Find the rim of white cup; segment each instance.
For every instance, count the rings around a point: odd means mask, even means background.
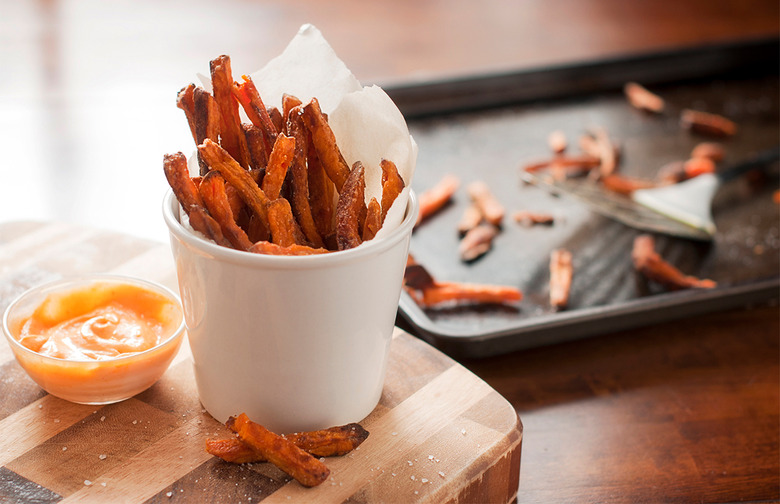
[[[178,216],[180,205],[172,190],[168,189],[163,199],[163,218],[171,234],[183,243],[217,259],[247,266],[256,266],[263,265],[284,268],[316,268],[357,260],[363,257],[381,253],[391,248],[410,234],[417,220],[418,202],[415,192],[410,189],[404,218],[399,226],[381,239],[366,241],[359,246],[351,249],[320,254],[297,256],[284,256],[246,252],[219,245],[191,231],[180,222]]]

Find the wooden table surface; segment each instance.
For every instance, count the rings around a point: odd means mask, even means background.
[[[780,7],[775,0],[626,2],[621,0],[566,0],[414,2],[222,1],[118,2],[37,0],[30,2],[0,1],[0,153],[0,220],[55,219],[166,241],[159,203],[166,188],[160,165],[163,152],[191,151],[191,139],[174,101],[176,91],[208,69],[208,60],[219,54],[231,54],[237,71],[252,72],[280,51],[302,23],[314,23],[360,80],[382,84],[474,75],[780,35]],[[774,305],[710,315],[472,362],[463,362],[513,404],[525,425],[518,502],[762,502],[780,499],[780,313]]]

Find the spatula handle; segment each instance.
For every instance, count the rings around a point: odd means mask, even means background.
[[[780,146],[760,152],[752,157],[737,163],[718,173],[717,176],[721,183],[728,182],[753,169],[764,167],[777,160],[780,159]]]

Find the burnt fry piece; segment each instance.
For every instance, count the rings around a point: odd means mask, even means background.
[[[295,444],[281,436],[271,432],[261,425],[251,421],[243,412],[238,418],[231,417],[227,423],[229,428],[238,434],[238,438],[244,443],[251,447],[254,451],[305,486],[312,487],[319,485],[327,479],[330,473],[329,468],[315,457],[299,448]]]
[[[234,187],[244,202],[259,219],[258,225],[261,225],[268,230],[268,220],[266,206],[270,200],[257,185],[248,171],[242,168],[221,146],[207,138],[198,148],[199,153],[211,168],[219,171],[228,183]]]
[[[258,174],[254,178],[256,182],[259,186],[262,181],[262,174],[264,174],[268,161],[268,154],[262,130],[253,124],[242,124],[242,129],[246,138],[248,148],[250,156],[250,171],[254,174]]]
[[[550,291],[550,305],[557,309],[565,309],[568,305],[573,275],[572,256],[571,252],[565,249],[554,249],[551,254],[549,267],[550,273],[550,281],[549,285]]]
[[[174,154],[165,154],[164,159],[164,173],[177,199],[189,218],[191,227],[222,246],[231,246],[230,242],[224,237],[219,223],[207,213],[197,187],[190,177],[186,157],[179,152]]]
[[[272,242],[283,247],[287,247],[296,244],[303,244],[303,236],[297,223],[294,218],[290,204],[285,198],[278,198],[268,203],[267,208],[270,232]]]
[[[424,191],[419,196],[419,212],[417,221],[415,225],[419,225],[424,220],[440,210],[449,202],[460,185],[460,178],[453,174],[447,174],[440,179],[435,185]]]
[[[357,423],[352,423],[346,425],[315,431],[289,434],[283,436],[303,450],[317,457],[343,456],[358,447],[368,437],[369,432]],[[256,454],[251,447],[237,438],[215,440],[209,439],[205,443],[207,452],[228,462],[237,463],[260,462],[266,461],[261,454]]]
[[[230,59],[228,55],[222,55],[210,61],[210,71],[214,98],[219,108],[221,120],[221,145],[241,166],[248,169],[250,158],[248,148],[241,126],[241,122],[238,110],[239,105],[233,94],[233,80]]]
[[[226,185],[223,176],[216,170],[208,173],[203,177],[198,189],[206,208],[211,216],[218,222],[223,234],[235,249],[247,251],[252,244],[244,230],[240,228],[236,222],[226,189]]]
[[[380,166],[382,173],[381,219],[380,224],[384,222],[387,213],[390,207],[404,188],[405,184],[395,164],[391,161],[383,158],[380,162]]]
[[[381,221],[382,218],[381,213],[381,206],[375,197],[372,198],[367,206],[367,211],[365,221],[363,225],[362,241],[367,241],[374,238],[382,224]]]
[[[505,214],[505,210],[502,204],[495,197],[488,186],[484,181],[474,181],[467,186],[467,191],[473,202],[480,210],[485,220],[495,226],[500,226]]]
[[[708,279],[701,279],[683,274],[681,271],[663,259],[655,250],[655,240],[651,235],[643,234],[635,238],[632,251],[632,258],[635,269],[645,277],[662,285],[671,290],[676,290],[690,288],[713,288],[717,286],[716,282]]]
[[[284,436],[291,441],[297,446],[315,456],[324,457],[345,455],[355,449],[369,436],[369,432],[357,423],[352,423],[344,425],[316,431],[289,434]]]
[[[289,115],[287,126],[288,132],[295,140],[295,146],[294,155],[290,169],[292,177],[291,183],[292,187],[292,198],[291,202],[294,215],[309,244],[317,248],[325,246],[319,233],[314,219],[310,202],[307,168],[308,147],[307,132],[300,118],[299,109],[293,108]]]
[[[295,256],[320,254],[329,252],[326,248],[315,248],[305,245],[294,244],[284,247],[265,240],[261,240],[254,243],[252,247],[249,250],[250,252],[269,255]]]
[[[335,136],[321,110],[317,98],[313,98],[310,102],[304,106],[302,116],[305,126],[311,133],[313,146],[317,153],[318,157],[328,176],[334,183],[338,192],[340,193],[350,173],[350,168],[337,146]]]
[[[720,115],[690,109],[686,109],[681,112],[680,123],[683,128],[703,134],[718,137],[727,137],[735,135],[737,131],[737,125],[732,121]]]
[[[353,166],[348,177],[343,186],[338,199],[336,212],[337,216],[336,233],[336,238],[338,250],[345,250],[358,246],[362,241],[360,231],[361,214],[365,211],[365,188],[364,167],[358,160]]]
[[[295,154],[296,142],[294,138],[283,134],[279,134],[270,155],[261,187],[264,193],[272,200],[279,197],[289,168],[293,160]]]

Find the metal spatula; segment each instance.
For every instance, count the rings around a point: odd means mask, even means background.
[[[637,229],[704,241],[713,240],[715,228],[711,213],[712,198],[722,184],[752,169],[767,165],[780,157],[780,148],[773,148],[718,173],[701,175],[687,181],[669,186],[635,191],[631,198],[607,190],[599,183],[589,179],[568,179],[556,180],[551,177],[535,173],[523,172],[521,176],[525,181],[533,184],[553,194],[567,194],[585,203],[594,211]]]

